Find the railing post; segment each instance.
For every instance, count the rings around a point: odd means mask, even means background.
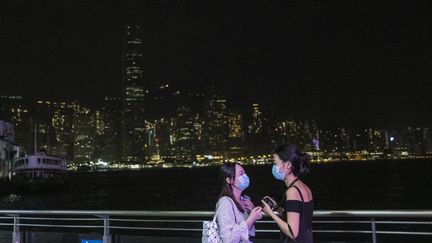
[[[13,230],[12,239],[12,243],[21,243],[21,234],[19,230],[19,215],[15,215],[13,218],[14,220]]]
[[[372,236],[372,242],[375,243],[377,242],[376,235],[376,227],[375,218],[371,218]]]
[[[103,218],[104,222],[104,230],[103,239],[103,243],[111,243],[111,236],[109,230],[109,216],[105,215]]]

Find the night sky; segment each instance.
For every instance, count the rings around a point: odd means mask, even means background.
[[[86,104],[95,106],[104,95],[119,95],[121,91],[121,59],[122,37],[125,25],[129,23],[142,24],[145,36],[145,73],[146,85],[153,86],[164,83],[181,83],[189,87],[203,87],[209,84],[215,84],[224,91],[233,104],[241,108],[255,101],[271,105],[280,114],[293,114],[299,118],[314,118],[319,120],[349,124],[365,123],[376,126],[387,126],[393,124],[432,125],[431,92],[432,71],[431,4],[426,1],[377,0],[341,1],[284,1],[280,3],[265,1],[215,1],[140,1],[118,4],[91,1],[81,4],[71,1],[17,1],[2,4],[0,11],[0,50],[1,93],[71,100],[76,99]]]

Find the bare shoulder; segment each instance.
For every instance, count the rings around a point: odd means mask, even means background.
[[[303,196],[305,202],[311,201],[313,199],[312,192],[307,185],[306,185],[302,183],[298,185],[297,186],[297,187],[301,192]],[[290,187],[286,192],[286,196],[287,200],[297,200],[301,201],[301,197],[298,190],[294,187]]]
[[[296,200],[301,201],[301,198],[297,190],[293,187],[289,188],[286,192],[286,199],[289,200]]]
[[[305,184],[305,189],[307,196],[307,198],[305,198],[305,202],[306,200],[307,202],[313,200],[313,195],[311,189],[306,185]]]

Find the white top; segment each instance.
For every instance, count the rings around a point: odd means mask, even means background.
[[[218,224],[219,229],[221,238],[224,243],[250,243],[249,236],[255,236],[255,227],[253,226],[249,229],[245,221],[249,215],[246,211],[243,213],[239,211],[234,202],[230,197],[224,196],[218,200],[216,212],[217,212],[216,220]]]

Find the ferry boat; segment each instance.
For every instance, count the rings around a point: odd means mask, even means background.
[[[21,189],[33,191],[38,190],[62,188],[66,183],[67,162],[60,158],[48,155],[44,152],[40,152],[35,154],[17,158],[13,164],[13,168],[12,181],[13,185]]]

